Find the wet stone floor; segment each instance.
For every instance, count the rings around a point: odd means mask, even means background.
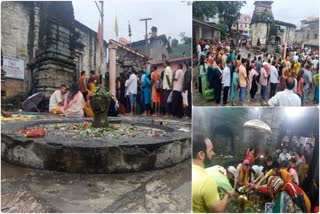
[[[84,212],[116,212],[120,213],[131,212],[191,212],[191,162],[187,161],[170,168],[152,171],[123,174],[75,174],[33,169],[23,168],[1,161],[1,212],[8,212]]]

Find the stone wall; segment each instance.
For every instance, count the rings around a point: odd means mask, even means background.
[[[32,59],[32,51],[33,45],[30,39],[30,31],[32,27],[31,23],[32,19],[31,19],[33,12],[33,3],[29,2],[22,2],[6,1],[1,3],[1,49],[3,56],[7,56],[14,57],[20,59],[24,61],[25,78],[24,80],[14,79],[6,79],[6,85],[5,83],[6,91],[6,97],[12,97],[17,95],[21,93],[26,90],[31,89],[27,86],[30,86],[30,81],[26,77],[30,76],[30,72],[27,67],[27,63]]]
[[[85,70],[89,73],[90,70],[96,70],[100,63],[99,54],[97,46],[97,33],[74,19],[74,15],[72,2],[21,2],[7,1],[1,3],[1,50],[4,56],[8,56],[20,59],[24,61],[24,80],[14,79],[6,79],[5,87],[6,95],[4,98],[10,99],[22,94],[30,95],[36,92],[43,92],[47,100],[53,91],[62,84],[69,84],[80,76],[80,71]],[[107,52],[107,42],[104,43],[105,53]]]
[[[264,23],[258,22],[260,23],[255,23],[251,24],[251,31],[250,29],[251,40],[252,46],[255,47],[257,46],[258,39],[260,39],[260,42],[261,46],[259,47],[264,47],[267,45],[262,45],[261,42],[261,40],[265,40],[266,43],[267,39],[267,33],[268,26],[270,29],[270,24]]]
[[[76,57],[77,77],[79,77],[81,71],[86,71],[89,76],[90,69],[91,70],[96,70],[97,72],[97,69],[101,62],[100,53],[98,46],[98,44],[97,33],[93,30],[89,28],[81,23],[77,21],[75,21],[76,32],[80,34],[79,37],[78,42],[80,42],[83,46],[84,47],[79,47],[76,51]],[[104,62],[107,63],[107,44],[108,43],[104,42]]]

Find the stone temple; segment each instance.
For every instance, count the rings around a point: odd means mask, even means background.
[[[294,41],[294,35],[296,27],[294,24],[283,22],[284,21],[275,20],[272,11],[272,7],[273,1],[254,1],[255,8],[252,16],[250,30],[251,40],[251,44],[253,48],[259,48],[263,49],[267,51],[274,50],[277,44],[281,46],[286,45],[288,47],[292,46]]]
[[[88,76],[90,70],[94,70],[102,74],[109,72],[110,92],[115,95],[115,85],[116,73],[122,71],[131,66],[134,66],[140,70],[145,67],[145,62],[149,59],[146,56],[114,40],[110,40],[109,42],[103,41],[103,53],[109,52],[101,57],[101,51],[98,43],[97,32],[88,27],[75,19],[73,6],[71,1],[48,1],[44,2],[38,1],[6,1],[1,4],[1,75],[2,86],[1,90],[2,106],[15,104],[19,109],[20,102],[28,96],[40,91],[46,97],[40,109],[45,110],[48,106],[48,100],[51,94],[62,84],[69,84],[79,78],[81,71],[86,71]],[[97,27],[98,25],[98,15],[97,17]]]

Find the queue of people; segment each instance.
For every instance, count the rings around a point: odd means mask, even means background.
[[[206,95],[208,91],[214,90],[214,100],[217,106],[221,104],[221,97],[223,97],[222,105],[226,105],[228,102],[232,105],[243,105],[248,102],[252,103],[256,101],[256,95],[260,87],[260,96],[261,105],[280,106],[301,106],[315,104],[319,104],[319,56],[317,52],[307,51],[304,49],[297,49],[289,53],[282,59],[280,55],[276,53],[271,54],[267,53],[263,53],[253,56],[249,53],[242,57],[240,53],[236,54],[235,50],[230,48],[228,41],[222,42],[212,42],[201,39],[197,45],[198,73],[197,72],[198,79],[195,85],[201,94]],[[313,97],[309,96],[313,93]]]
[[[128,71],[120,74],[116,81],[116,96],[113,96],[111,108],[115,108],[115,117],[118,112],[124,114],[136,115],[144,113],[145,116],[172,116],[180,118],[186,116],[191,117],[191,77],[192,75],[191,68],[188,63],[178,64],[177,69],[173,71],[170,66],[169,62],[165,61],[163,66],[165,70],[161,70],[155,65],[151,66],[147,65],[147,70],[138,72],[134,67],[130,67]],[[73,83],[69,91],[66,85],[63,85],[50,96],[49,112],[53,114],[59,114],[72,117],[81,117],[85,116],[90,117],[94,116],[90,101],[90,99],[100,81],[100,76],[94,73],[96,71],[90,71],[89,79],[83,70],[77,83]]]
[[[139,72],[132,67],[126,72],[120,73],[120,75],[117,79],[117,99],[119,100],[121,113],[129,113],[132,115],[139,114],[143,114],[146,116],[172,116],[181,118],[185,116],[191,117],[191,68],[188,63],[178,64],[176,71],[171,69],[169,61],[165,61],[163,65],[163,70],[160,69],[161,66],[152,65],[148,70]]]

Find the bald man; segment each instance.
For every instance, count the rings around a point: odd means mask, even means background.
[[[286,80],[286,89],[283,91],[279,92],[274,96],[268,101],[268,105],[273,107],[276,106],[283,106],[300,107],[301,105],[301,101],[298,95],[294,93],[293,88],[294,90],[295,83],[294,79],[292,77],[288,77]]]

